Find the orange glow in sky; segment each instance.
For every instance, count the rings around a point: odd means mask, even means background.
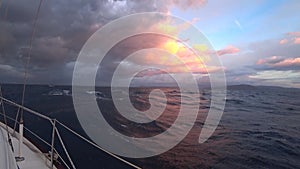
[[[193,51],[187,47],[182,43],[172,39],[167,39],[169,40],[162,41],[162,43],[157,47],[161,49],[162,49],[171,54],[173,54],[173,56],[168,55],[156,56],[157,55],[151,53],[147,54],[145,62],[146,61],[147,63],[161,65],[165,70],[171,73],[184,73],[188,72],[201,73],[207,73],[206,67],[205,66],[203,62],[204,61],[206,56],[200,56],[194,53],[195,51],[203,53],[207,52],[207,47],[203,45],[197,45],[193,46]]]

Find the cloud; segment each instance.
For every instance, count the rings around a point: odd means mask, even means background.
[[[259,59],[256,63],[257,65],[261,65],[265,64],[269,65],[272,64],[277,63],[283,60],[283,57],[279,56],[272,56],[272,57],[261,59]]]
[[[278,39],[268,39],[270,40],[265,40],[252,43],[245,47],[243,50],[240,54],[244,61],[251,65],[251,64],[256,65],[258,61],[263,62],[276,61],[276,60],[280,61],[282,59],[293,58],[297,58],[295,57],[299,56],[300,50],[299,46],[294,44],[282,45],[278,43]]]
[[[11,71],[15,69],[13,67],[9,65],[5,65],[1,64],[0,67],[1,70],[4,71]]]
[[[290,43],[295,44],[300,44],[300,32],[289,32],[287,33],[286,34],[286,38],[279,41],[279,43],[283,45],[284,44]]]
[[[298,67],[300,70],[300,57],[296,58],[291,58],[285,59],[279,62],[273,64],[272,66],[277,67]]]
[[[236,19],[234,21],[236,25],[237,25],[240,30],[243,30],[243,28],[239,21]]]
[[[155,11],[169,13],[174,8],[183,10],[200,8],[208,2],[204,0],[155,0],[151,1],[131,0],[92,0],[88,1],[70,0],[53,0],[49,1],[44,1],[39,18],[37,28],[36,37],[33,43],[32,54],[29,73],[30,73],[30,78],[29,82],[42,83],[59,83],[70,84],[71,81],[74,62],[80,50],[88,38],[99,28],[109,22],[123,16],[139,12],[150,12]],[[220,57],[225,67],[215,68],[211,68],[211,72],[226,68],[227,77],[231,80],[237,79],[241,82],[250,82],[256,81],[248,76],[255,76],[256,72],[269,71],[278,71],[299,70],[299,56],[300,50],[299,45],[300,31],[285,33],[282,37],[278,37],[262,41],[253,42],[249,45],[229,46],[216,52],[220,55],[230,55],[230,57]],[[27,57],[29,41],[32,29],[34,16],[39,1],[34,0],[27,0],[25,1],[9,1],[8,17],[4,20],[4,10],[0,10],[0,78],[2,82],[22,80],[24,65],[24,59]],[[161,46],[168,40],[152,36],[146,36],[135,39],[129,40],[122,42],[109,52],[103,62],[100,66],[98,78],[106,82],[109,81],[114,69],[121,63],[123,59],[131,53],[140,49]],[[236,1],[229,1],[226,8],[215,1],[210,4],[217,4],[203,11],[199,11],[201,14],[201,21],[208,22],[212,20],[222,20],[219,24],[218,32],[225,24],[224,14],[241,9],[245,4],[237,4]],[[164,70],[176,73],[184,72],[180,68],[184,65],[166,60],[164,62],[162,56],[157,56],[152,58],[149,56],[152,64],[160,65]],[[263,23],[269,29],[259,29],[263,31],[269,30],[271,23],[274,27],[276,33],[278,25],[278,17],[283,18],[287,18],[292,16],[284,10],[283,12],[273,16],[275,18]],[[199,61],[193,60],[193,57],[185,57],[185,64],[192,68],[194,73],[205,73],[205,72]],[[132,62],[123,65],[128,69],[137,66],[150,63],[142,59],[138,59]],[[234,17],[229,19],[234,21],[240,27],[240,20],[245,31],[254,23],[250,18],[248,26],[241,18]],[[159,76],[163,77],[163,71],[149,71],[144,75],[150,77],[152,81]],[[88,75],[89,70],[87,65],[83,63],[79,63],[82,70]],[[140,24],[138,29],[145,29],[145,24]],[[179,51],[170,44],[173,52]],[[3,1],[2,7],[6,6],[8,1]],[[212,31],[218,27],[210,27],[209,30]],[[293,5],[287,5],[293,7],[297,10],[297,6]],[[184,29],[186,25],[182,25],[181,29]],[[182,56],[187,53],[181,51]],[[169,27],[171,31],[175,30]],[[203,45],[198,48],[202,49]]]
[[[217,53],[219,56],[226,55],[235,54],[239,52],[241,50],[238,48],[234,46],[230,45],[225,48],[217,51]]]
[[[291,71],[292,70],[286,71],[279,71],[271,70],[269,71],[261,71],[256,73],[258,74],[251,76],[250,77],[250,78],[263,79],[267,80],[278,79],[287,79],[287,78],[291,79],[298,78],[300,77],[300,73],[299,72]]]
[[[168,13],[174,7],[184,10],[191,8],[195,9],[201,7],[206,4],[206,0],[181,0],[159,0],[151,1],[129,0],[93,0],[87,1],[59,0],[43,1],[37,25],[36,37],[33,42],[31,59],[30,64],[30,77],[29,82],[36,81],[46,82],[48,77],[49,83],[70,83],[70,78],[66,78],[67,75],[72,77],[72,69],[66,68],[66,64],[75,61],[80,50],[88,38],[99,28],[109,22],[123,16],[139,12],[163,12]],[[9,7],[6,19],[4,18],[5,10],[0,10],[0,65],[10,65],[19,72],[22,72],[25,59],[28,55],[28,47],[33,25],[33,21],[36,10],[38,6],[38,1],[32,0],[25,1],[3,1],[2,7]],[[135,47],[127,46],[126,50],[131,51],[137,48]],[[3,76],[8,77],[8,71],[2,71]],[[115,61],[111,54],[111,61]],[[7,78],[0,79],[5,82]],[[114,63],[112,65],[106,67],[114,67]],[[149,43],[157,43],[157,41],[150,42]],[[143,42],[148,43],[146,40]]]
[[[35,48],[32,49],[31,60],[31,64],[36,66],[39,67],[48,67],[54,64],[64,64],[68,59],[72,58],[72,50],[64,45],[67,43],[60,37],[43,37],[35,40],[34,44]],[[27,57],[28,55],[28,47],[23,47],[19,49],[20,58],[21,57]]]
[[[18,78],[16,79],[21,79],[23,77],[23,73],[18,70],[12,66],[7,64],[0,64],[0,79],[6,79],[8,83],[9,82],[11,83],[16,82],[15,79]],[[18,81],[19,83],[22,81]]]
[[[287,39],[283,39],[278,42],[283,45],[284,44],[288,43],[288,40]]]
[[[280,70],[269,70],[267,71],[260,71],[258,72],[254,75],[250,75],[249,77],[265,85],[270,85],[290,87],[300,87],[299,82],[300,77],[300,73],[299,71],[287,70],[284,71]]]
[[[255,78],[258,72],[271,71],[271,72],[284,71],[290,71],[294,72],[299,71],[300,67],[298,61],[299,63],[299,57],[300,49],[298,45],[289,42],[284,45],[280,44],[278,39],[274,38],[275,39],[270,39],[261,41],[257,41],[243,46],[239,46],[240,51],[238,56],[233,54],[230,58],[226,57],[220,57],[223,64],[227,69],[226,72],[227,81],[230,83],[243,83],[265,85],[285,85],[288,83],[297,87],[294,83],[291,82],[291,79],[287,80],[282,79],[280,80],[275,80],[275,75],[273,83],[271,73],[268,74],[269,76],[268,82]],[[287,33],[283,34],[285,39],[291,40],[295,36],[290,37]],[[297,35],[297,33],[293,33],[290,35]]]
[[[295,39],[294,37],[294,44],[300,44],[300,37],[296,37]]]
[[[256,64],[262,66],[262,68],[266,69],[281,70],[300,70],[300,57],[292,58],[285,58],[281,56],[272,56],[272,57],[264,59],[259,59]]]
[[[205,0],[166,0],[169,1],[170,6],[173,7],[171,6],[176,6],[180,8],[181,9],[185,10],[188,9],[193,8],[195,9],[200,7],[206,4],[208,2]]]

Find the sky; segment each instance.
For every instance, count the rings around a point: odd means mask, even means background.
[[[90,36],[103,26],[118,18],[132,14],[143,12],[161,12],[179,17],[191,23],[208,39],[223,65],[219,67],[215,67],[208,71],[217,71],[221,69],[225,72],[227,84],[267,85],[300,88],[300,16],[298,12],[300,8],[300,2],[296,0],[283,1],[263,0],[250,1],[244,0],[226,0],[222,1],[214,0],[147,0],[143,1],[135,0],[93,0],[89,1],[71,0],[44,0],[41,9],[37,24],[35,37],[33,41],[32,50],[28,72],[28,83],[41,84],[71,84],[74,65],[81,49]],[[187,58],[188,52],[174,40],[152,35],[144,35],[126,39],[115,46],[108,54],[98,70],[97,85],[109,85],[113,73],[117,66],[122,62],[125,71],[144,65],[158,65],[162,70],[154,70],[142,71],[137,75],[136,82],[157,83],[171,83],[170,78],[167,73],[183,75],[189,71],[201,77],[207,74],[203,69],[203,64],[193,56]],[[34,17],[39,1],[33,0],[16,1],[12,0],[0,0],[0,83],[23,83],[25,63],[28,55],[29,42],[33,26]],[[162,56],[158,54],[147,54],[143,57],[134,59],[130,62],[123,62],[124,58],[133,52],[150,47],[163,49],[184,59],[184,64],[190,66],[188,71],[175,58]],[[89,65],[82,63],[77,63],[86,76],[90,73]],[[148,29],[138,24],[139,28]]]

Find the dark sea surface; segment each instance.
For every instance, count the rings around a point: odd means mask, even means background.
[[[160,88],[168,98],[167,106],[163,114],[154,122],[143,125],[131,122],[120,115],[115,108],[111,99],[110,88],[97,88],[95,93],[87,91],[87,94],[93,94],[97,98],[98,104],[104,116],[112,127],[125,135],[139,137],[149,137],[160,133],[168,129],[177,117],[181,104],[199,104],[200,108],[197,119],[192,129],[185,139],[169,151],[160,155],[143,159],[126,159],[145,169],[162,169],[175,168],[186,169],[190,168],[221,169],[241,168],[246,169],[258,168],[275,169],[293,169],[300,168],[300,90],[275,87],[238,85],[228,87],[225,110],[220,123],[216,131],[205,143],[199,144],[198,139],[210,105],[210,89],[200,89],[200,94],[190,93],[186,95],[180,92],[178,88]],[[57,119],[84,136],[88,137],[82,129],[77,119],[72,102],[71,87],[65,86],[59,86],[53,87],[37,85],[27,86],[25,105],[30,108],[48,116]],[[131,167],[111,157],[76,137],[58,125],[58,128],[75,164],[78,169],[95,169],[102,168],[106,169],[125,168]],[[50,141],[51,127],[47,121],[24,112],[25,126],[41,135],[44,139]],[[147,110],[150,106],[148,97],[150,92],[156,88],[131,88],[129,93],[133,105],[140,110]],[[20,103],[22,85],[3,85],[3,93],[5,97]],[[43,143],[39,141],[29,133],[25,131],[25,136],[31,140],[45,152],[50,150]],[[14,118],[17,110],[11,106],[7,105],[5,107],[8,115]],[[199,102],[180,101],[180,97],[189,97],[200,98]],[[56,148],[61,152],[61,146],[56,138]],[[156,97],[155,101],[159,104],[161,98]],[[124,88],[120,88],[120,92],[125,92]],[[13,126],[12,120],[8,122]],[[0,116],[1,122],[4,117]]]

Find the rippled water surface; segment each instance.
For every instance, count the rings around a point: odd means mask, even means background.
[[[200,94],[180,92],[177,88],[160,88],[168,98],[166,108],[162,115],[155,121],[144,125],[132,122],[121,116],[117,111],[112,102],[109,88],[99,88],[96,93],[89,92],[85,94],[94,94],[100,108],[108,122],[119,132],[128,136],[141,137],[148,137],[156,135],[168,129],[176,119],[181,106],[184,104],[190,107],[200,106],[196,124],[185,124],[194,126],[182,142],[169,151],[158,156],[144,159],[127,159],[145,169],[170,168],[215,168],[219,169],[236,168],[288,168],[292,169],[300,167],[300,90],[271,87],[230,86],[227,92],[226,105],[224,113],[218,128],[210,139],[201,145],[197,142],[210,105],[210,89],[201,89]],[[51,117],[58,119],[80,133],[84,134],[76,118],[73,107],[71,94],[67,91],[71,87],[30,86],[27,93],[26,105]],[[77,167],[81,169],[98,168],[130,168],[80,140],[74,136],[61,129],[65,141]],[[144,111],[150,108],[148,95],[154,88],[131,88],[129,94],[133,105],[136,109]],[[47,138],[47,133],[51,133],[49,126],[41,127],[45,124],[42,120],[26,115],[24,124]],[[19,101],[20,86],[7,84],[4,88],[4,95],[11,99]],[[154,95],[154,105],[160,106],[162,102],[161,96]],[[9,115],[14,116],[15,109],[8,106]],[[156,143],[163,148],[166,143]],[[42,143],[35,141],[43,149]],[[32,137],[28,132],[26,137]],[[126,92],[124,88],[119,92]],[[201,101],[195,101],[196,97]]]

